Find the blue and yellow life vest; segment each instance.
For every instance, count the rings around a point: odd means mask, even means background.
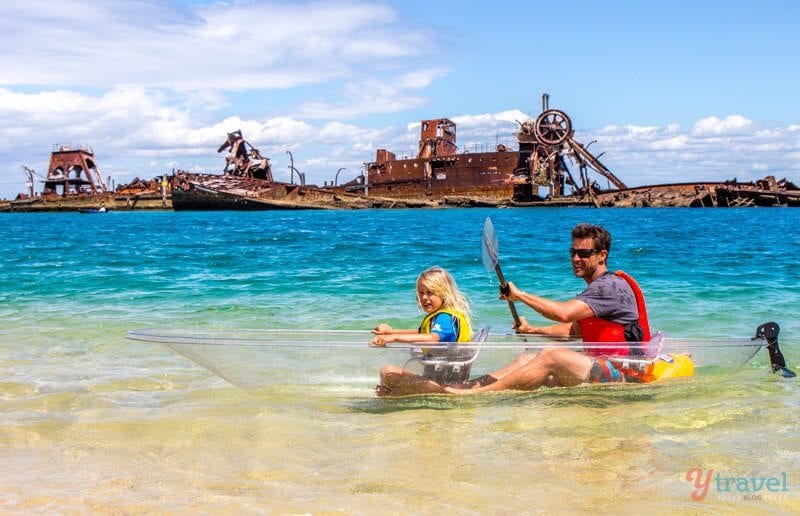
[[[431,328],[434,318],[443,313],[451,316],[453,320],[453,326],[456,332],[457,338],[456,342],[470,342],[472,333],[469,322],[463,314],[457,311],[449,309],[440,309],[425,316],[420,325],[419,330],[420,333],[427,334],[431,333]]]

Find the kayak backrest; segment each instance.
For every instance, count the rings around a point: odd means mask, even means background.
[[[481,348],[477,346],[464,346],[453,343],[444,350],[438,350],[434,353],[416,353],[412,350],[412,357],[409,361],[417,361],[423,365],[425,370],[424,376],[441,384],[452,384],[468,380],[472,363],[477,359]],[[490,327],[486,326],[473,334],[470,344],[483,343],[488,339]]]
[[[652,358],[657,357],[661,352],[663,348],[664,344],[666,340],[666,336],[662,331],[657,331],[647,343],[645,351],[645,356]]]
[[[651,341],[651,334],[646,305],[643,293],[637,282],[630,275],[620,270],[616,270],[615,275],[622,278],[630,285],[635,297],[639,314],[638,322],[643,332],[642,341]]]
[[[488,338],[490,330],[490,326],[484,326],[477,332],[471,337],[471,342],[476,343],[480,343],[485,342]]]

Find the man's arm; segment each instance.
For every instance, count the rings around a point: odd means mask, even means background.
[[[520,325],[514,325],[514,329],[520,333],[542,335],[552,337],[580,337],[581,333],[580,326],[576,323],[558,323],[553,325],[543,326],[534,326],[528,323],[524,317],[520,317]]]
[[[517,288],[513,283],[508,282],[508,295],[501,295],[501,299],[506,299],[512,301],[521,301],[546,318],[561,323],[573,323],[578,321],[595,315],[591,307],[583,301],[577,299],[573,299],[563,302],[556,301],[548,299],[525,292]]]

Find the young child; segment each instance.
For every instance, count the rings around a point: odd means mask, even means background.
[[[369,344],[380,346],[393,342],[418,343],[469,342],[472,334],[468,300],[460,291],[451,275],[443,268],[433,267],[426,270],[418,277],[416,285],[417,302],[426,314],[418,329],[395,329],[383,322],[371,331],[376,335]],[[381,371],[381,384],[375,390],[380,395],[393,394],[399,382],[419,376],[396,366],[385,366]],[[433,371],[426,368],[423,380],[441,380],[434,377]]]

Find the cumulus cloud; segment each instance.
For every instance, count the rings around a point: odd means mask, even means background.
[[[361,169],[363,162],[373,160],[376,147],[389,146],[406,137],[404,131],[397,134],[390,128],[378,128],[334,121],[319,123],[294,117],[273,117],[262,120],[236,115],[203,124],[192,110],[174,107],[164,95],[139,88],[121,88],[96,96],[59,91],[24,94],[0,88],[0,120],[12,120],[16,123],[0,125],[0,197],[14,197],[21,189],[20,165],[32,167],[44,176],[53,143],[86,144],[95,149],[101,171],[115,176],[118,183],[137,177],[152,177],[170,172],[174,168],[199,172],[219,172],[224,165],[223,157],[215,152],[229,132],[241,130],[248,142],[272,159],[278,179],[289,179],[284,163],[288,162],[287,149],[293,153],[296,168],[308,174],[309,181],[323,183],[332,171],[344,166],[353,171]],[[53,124],[53,120],[62,120],[63,124]]]
[[[462,115],[451,118],[458,126],[458,128],[470,129],[475,128],[497,127],[503,125],[511,125],[523,122],[529,117],[520,110],[509,110],[496,113],[487,113],[475,115]]]
[[[699,120],[690,128],[684,130],[674,123],[661,127],[649,127],[645,130],[635,126],[608,126],[596,131],[597,146],[605,150],[603,162],[630,186],[668,182],[720,181],[736,178],[744,181],[758,179],[768,174],[786,178],[798,169],[792,156],[800,151],[800,134],[790,126],[766,126],[755,123],[739,115],[731,115],[724,118],[710,117]],[[579,138],[592,138],[591,134],[581,134]]]
[[[713,116],[697,121],[694,126],[693,134],[699,137],[704,136],[713,136],[734,134],[738,134],[751,125],[751,121],[739,115],[731,115],[722,120]]]
[[[651,148],[657,150],[675,150],[684,149],[687,147],[688,137],[685,135],[680,135],[675,137],[662,139],[652,142],[650,145]]]

